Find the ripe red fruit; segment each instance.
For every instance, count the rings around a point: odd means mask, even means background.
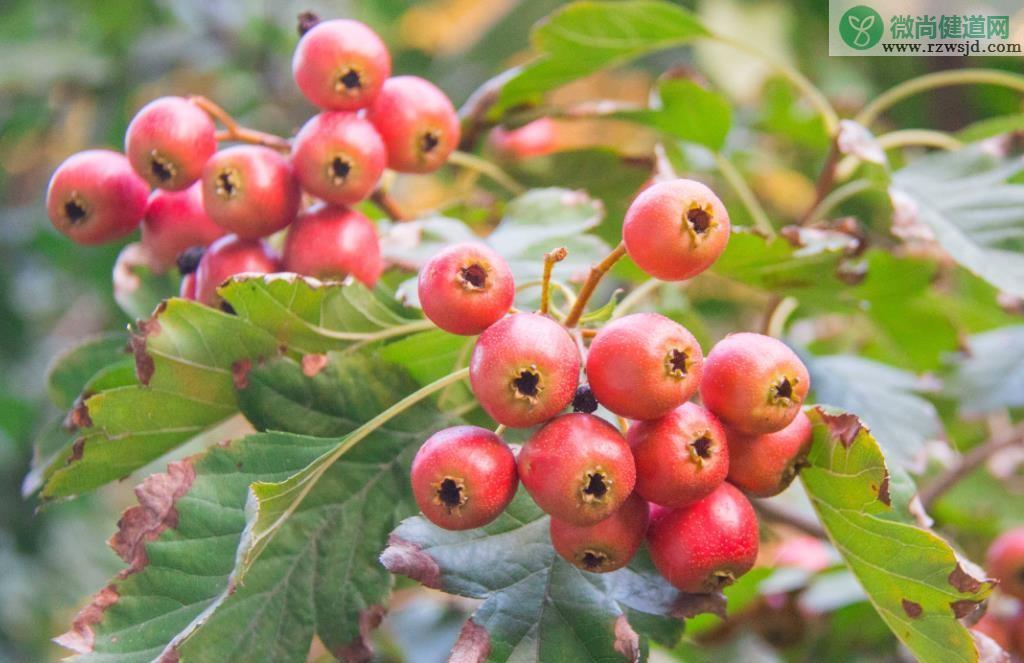
[[[494,323],[477,339],[470,363],[470,377],[472,389],[484,410],[499,423],[513,427],[529,427],[546,421],[564,409],[572,399],[578,382],[580,362],[578,349],[566,330],[556,322],[537,314],[517,313]]]
[[[726,427],[747,434],[762,434],[781,430],[795,418],[808,393],[810,380],[806,367],[792,350],[776,339],[755,333],[737,333],[728,336],[715,345],[705,359],[700,391],[703,404],[716,415]]]
[[[217,240],[204,252],[196,272],[195,298],[202,303],[215,307],[222,301],[216,291],[219,286],[230,277],[244,273],[266,274],[277,271],[279,261],[263,241],[242,239],[234,235],[228,235]]]
[[[999,645],[1003,650],[1008,652],[1013,649],[1014,641],[1012,630],[1012,621],[994,614],[990,611],[984,614],[978,622],[971,627],[971,630],[986,635]]]
[[[812,425],[806,414],[800,411],[789,425],[777,432],[758,435],[748,435],[728,430],[729,465],[728,480],[749,495],[757,497],[769,497],[779,494],[790,485],[806,462],[806,457],[812,443]]]
[[[225,234],[225,230],[213,222],[206,213],[203,203],[201,186],[198,182],[181,192],[157,190],[150,195],[142,225],[141,242],[148,249],[157,262],[165,268],[172,267],[181,251],[193,246],[206,246]]]
[[[703,357],[699,344],[686,328],[657,313],[642,313],[626,316],[607,325],[596,335],[589,349],[586,367],[588,381],[599,402],[617,415],[633,419],[655,419],[665,415],[688,400],[696,391],[700,381]]]
[[[89,150],[72,155],[57,168],[50,180],[46,197],[47,214],[55,228],[79,244],[91,245],[107,242],[129,234],[138,226],[145,212],[149,188],[136,173],[123,155],[107,150]]]
[[[756,560],[758,548],[758,522],[752,506],[739,490],[727,483],[722,483],[713,493],[693,505],[664,513],[654,520],[648,530],[648,542],[652,559],[659,572],[676,588],[686,593],[706,593],[719,591],[752,568]]]
[[[215,124],[206,112],[187,99],[173,96],[159,98],[145,105],[133,118],[126,133],[125,142],[125,152],[136,172],[152,185],[166,190],[179,191],[188,187],[200,178],[205,163],[216,151],[217,145]]]
[[[620,508],[607,518],[595,524],[583,526],[574,525],[552,517],[550,524],[550,535],[554,550],[568,562],[585,571],[599,573],[614,571],[627,565],[642,544],[648,524],[648,504],[635,494],[627,499]]]
[[[455,109],[446,95],[430,82],[416,76],[398,76],[387,80],[380,94],[369,109],[367,118],[376,126],[387,148],[389,168],[400,172],[423,173],[434,171],[443,165],[452,151],[456,149],[460,138],[460,125]]]
[[[370,288],[375,285],[383,270],[379,241],[374,224],[360,212],[343,207],[319,206],[301,214],[287,231],[282,259],[283,269],[325,280],[341,280],[351,275]]]
[[[725,249],[730,233],[730,223],[727,211],[717,196],[707,186],[692,180],[679,179],[656,183],[641,192],[630,205],[623,222],[623,237],[629,255],[643,271],[661,280],[672,281],[688,279],[707,269]]]
[[[386,165],[386,148],[377,131],[371,123],[353,113],[343,112],[323,112],[309,119],[295,137],[292,146],[292,163],[298,181],[307,192],[331,204],[353,204],[364,199],[372,193]]]
[[[1002,592],[1011,596],[1024,600],[1024,527],[1018,527],[1003,532],[989,547],[986,557],[986,567],[988,572],[1000,581],[999,587]]]
[[[494,520],[506,507],[514,496],[518,483],[516,461],[510,448],[494,432],[474,426],[456,426],[436,432],[421,446],[412,463],[411,478],[414,497],[425,517],[440,527],[451,530],[462,530],[480,527]]]
[[[322,108],[332,110],[356,110],[368,106],[378,95],[391,70],[391,58],[386,46],[377,34],[365,24],[354,20],[339,19],[320,22],[302,36],[293,55],[292,70],[296,84],[309,101]]]
[[[542,117],[516,129],[507,130],[501,127],[497,127],[491,131],[489,140],[492,147],[501,155],[515,159],[524,159],[548,154],[554,151],[557,144],[557,126],[552,118]]]
[[[702,407],[693,403],[686,403],[660,419],[637,422],[629,428],[627,438],[636,461],[637,477],[636,492],[650,502],[669,507],[683,507],[704,498],[718,487],[724,481],[729,470],[729,452],[725,430],[713,415]]]
[[[244,239],[255,239],[267,236],[284,228],[296,218],[300,200],[300,190],[289,162],[272,149],[260,146],[240,145],[223,150],[213,155],[206,164],[202,177],[204,206],[209,217],[220,226]]]
[[[514,279],[510,269],[502,257],[485,245],[477,243],[463,243],[448,247],[431,258],[421,269],[418,280],[418,292],[420,303],[426,316],[439,327],[453,334],[478,335],[505,315],[512,305],[515,293]]]
[[[182,276],[179,288],[179,297],[190,300],[196,300],[196,273],[189,273]]]
[[[628,445],[615,427],[594,415],[573,413],[557,417],[535,432],[518,453],[519,478],[538,506],[552,516],[573,525],[592,525],[612,515],[633,492],[636,480],[634,461]]]

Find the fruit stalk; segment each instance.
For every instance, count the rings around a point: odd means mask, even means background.
[[[554,265],[567,257],[569,251],[564,247],[560,247],[550,252],[545,254],[541,288],[541,300],[539,313],[546,315],[549,311],[551,299],[551,278]]]
[[[292,148],[289,140],[276,135],[248,128],[241,125],[226,111],[212,100],[200,95],[193,95],[188,98],[216,121],[220,122],[226,129],[218,133],[216,138],[220,141],[237,141],[271,148],[288,154]]]
[[[603,277],[620,259],[626,255],[626,247],[624,242],[620,242],[602,261],[592,267],[586,281],[583,285],[577,298],[564,323],[567,328],[572,328],[577,324],[591,296]]]

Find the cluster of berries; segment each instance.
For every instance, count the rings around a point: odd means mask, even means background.
[[[994,540],[987,552],[986,561],[987,570],[991,576],[999,580],[1000,595],[998,602],[992,601],[986,614],[972,628],[990,637],[1014,657],[1024,657],[1024,527],[1017,527],[1004,532]]]
[[[472,390],[483,409],[502,426],[521,428],[540,426],[516,454],[496,433],[473,426],[452,427],[434,434],[423,444],[413,462],[410,481],[422,514],[440,527],[457,530],[479,527],[496,518],[510,502],[520,481],[539,507],[551,515],[550,533],[554,549],[569,562],[588,572],[607,572],[626,566],[646,537],[656,568],[678,589],[696,594],[717,590],[753,567],[758,547],[758,525],[754,510],[745,495],[771,496],[787,487],[803,463],[811,438],[811,424],[801,408],[809,387],[809,374],[799,358],[779,340],[758,334],[736,333],[720,341],[706,357],[688,329],[656,313],[627,314],[599,329],[586,349],[583,336],[538,313],[510,312],[515,289],[510,269],[498,255],[483,245],[463,244],[448,248],[426,263],[419,276],[419,295],[425,314],[439,327],[455,334],[478,335],[469,366]],[[676,180],[652,184],[633,201],[624,219],[624,249],[646,273],[664,280],[685,280],[708,268],[724,250],[731,229],[726,209],[711,190],[696,181]],[[600,405],[630,424],[625,433],[594,413]],[[688,401],[699,391],[702,406]],[[588,384],[579,386],[581,368]]]
[[[225,119],[218,109],[202,98],[162,97],[144,106],[132,120],[125,136],[125,155],[107,150],[88,150],[69,157],[54,172],[47,193],[47,212],[55,228],[78,243],[90,245],[120,239],[142,225],[141,242],[156,270],[168,270],[177,263],[183,275],[182,295],[215,306],[217,288],[226,278],[242,272],[267,273],[282,270],[325,279],[353,277],[372,287],[384,269],[377,233],[371,220],[350,207],[372,195],[386,167],[399,172],[426,173],[441,167],[460,140],[457,112],[443,92],[426,80],[412,76],[391,76],[391,57],[384,43],[370,28],[354,20],[308,21],[293,57],[293,76],[301,92],[322,111],[308,120],[290,142],[255,132],[247,141],[235,128],[218,135],[213,118]],[[264,239],[288,227],[280,256]],[[254,142],[218,150],[218,140]],[[303,192],[320,202],[303,209]]]

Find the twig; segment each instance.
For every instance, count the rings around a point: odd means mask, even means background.
[[[831,191],[812,208],[801,223],[803,225],[810,225],[820,220],[830,211],[841,203],[864,191],[871,189],[874,185],[871,181],[865,178],[851,181],[844,184]]]
[[[835,137],[832,141],[824,163],[818,177],[815,187],[815,195],[814,202],[808,208],[798,221],[798,225],[806,225],[811,222],[814,213],[829,193],[835,181],[836,171],[840,157],[840,152],[837,145],[838,137]]]
[[[503,187],[511,193],[517,195],[524,193],[526,188],[495,164],[487,160],[466,152],[456,151],[449,155],[448,162],[452,165],[470,169],[485,175]]]
[[[505,424],[500,424],[495,428],[494,433],[495,435],[500,436],[504,433],[507,428]]]
[[[1024,443],[1024,421],[1009,430],[994,434],[990,439],[961,456],[958,462],[937,477],[919,491],[918,495],[923,505],[926,509],[932,506],[937,500],[951,489],[962,479],[985,463],[988,458],[1005,448]]]
[[[551,277],[554,265],[567,257],[569,251],[564,247],[560,247],[544,255],[544,263],[541,287],[541,300],[539,313],[543,314],[547,314],[550,306],[551,294],[550,290],[551,282]]]
[[[740,172],[730,160],[720,153],[715,152],[715,159],[718,169],[736,193],[748,211],[753,221],[755,228],[769,239],[775,238],[776,232],[767,214]]]
[[[495,124],[488,120],[487,116],[490,110],[499,99],[501,91],[506,82],[518,74],[521,68],[516,67],[505,71],[498,75],[486,81],[473,92],[459,111],[459,116],[462,124],[461,131],[460,149],[464,151],[473,151],[482,133]]]
[[[376,189],[369,200],[394,221],[409,221],[411,217],[404,213],[393,198],[382,189]]]
[[[773,503],[762,500],[754,500],[753,504],[757,512],[765,519],[794,528],[814,537],[828,541],[827,535],[823,527],[816,522]]]
[[[776,338],[780,338],[784,330],[786,322],[792,313],[796,310],[799,305],[798,299],[792,297],[774,297],[771,302],[765,316],[765,321],[763,327],[763,334]]]
[[[600,263],[592,266],[587,278],[583,285],[577,298],[564,323],[567,328],[572,328],[577,324],[591,296],[604,275],[626,254],[626,248],[624,242],[620,242]]]
[[[217,132],[217,140],[222,141],[235,141],[264,146],[284,152],[290,152],[291,148],[290,141],[277,135],[259,131],[242,126],[224,109],[206,97],[196,95],[189,98],[195,105],[207,113],[210,117],[224,126],[224,131]]]
[[[613,312],[611,318],[613,320],[620,318],[635,307],[638,303],[648,296],[656,292],[665,282],[658,279],[651,278],[642,283],[626,295]]]

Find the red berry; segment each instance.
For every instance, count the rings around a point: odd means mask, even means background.
[[[145,212],[149,187],[132,169],[127,159],[121,154],[106,150],[89,150],[72,155],[57,168],[50,180],[46,197],[47,213],[55,228],[79,244],[92,245],[111,241],[131,233],[139,224]]]
[[[725,249],[730,233],[730,223],[728,213],[719,199],[707,186],[692,180],[680,179],[656,183],[641,192],[630,205],[623,222],[623,236],[629,255],[643,271],[661,280],[672,281],[688,279],[707,269]]]
[[[172,191],[179,191],[185,189],[198,180],[202,174],[204,165],[217,149],[216,130],[213,120],[203,110],[187,99],[181,97],[169,96],[159,98],[145,105],[133,118],[128,128],[125,139],[125,152],[134,169],[153,186]]]
[[[357,211],[347,208],[322,205],[303,212],[288,229],[282,257],[283,269],[325,280],[341,280],[351,275],[370,288],[375,285],[383,270],[379,241],[374,223]]]
[[[179,295],[182,299],[196,300],[196,273],[183,274],[180,284]]]
[[[514,280],[511,271],[503,258],[487,246],[477,243],[463,243],[448,247],[431,258],[420,271],[418,282],[419,300],[426,316],[439,327],[453,334],[472,335],[479,334],[504,316],[512,305],[515,293]]]
[[[254,239],[267,236],[284,228],[296,218],[300,200],[300,190],[289,162],[272,149],[260,146],[240,145],[223,150],[210,157],[203,171],[203,198],[206,212],[215,223],[245,239]]]
[[[1024,527],[1018,527],[1003,532],[990,546],[987,552],[986,559],[987,572],[1000,581],[999,589],[1006,594],[1024,600]]]
[[[628,445],[615,427],[594,415],[572,413],[557,417],[535,432],[520,451],[518,458],[519,475],[524,486],[539,507],[552,516],[573,525],[591,525],[611,516],[633,492],[636,476],[634,461]]]
[[[213,222],[206,213],[203,203],[201,186],[198,182],[181,192],[156,190],[150,196],[142,226],[141,242],[161,265],[167,268],[175,264],[178,255],[186,249],[195,246],[206,246],[225,234],[225,230]]]
[[[729,464],[728,480],[749,495],[757,497],[769,497],[779,494],[790,485],[806,462],[806,457],[812,443],[812,425],[806,414],[799,412],[792,422],[780,431],[758,435],[748,435],[728,430]]]
[[[627,437],[636,461],[637,475],[636,492],[650,502],[669,507],[683,507],[704,498],[713,491],[724,481],[729,470],[729,452],[724,429],[714,416],[702,407],[692,403],[686,403],[660,419],[638,422],[630,427]]]
[[[363,23],[353,20],[340,19],[320,22],[307,32],[299,41],[292,59],[292,71],[296,84],[309,101],[322,108],[332,110],[355,110],[368,106],[378,95],[391,70],[391,58],[386,46],[377,34]]]
[[[1013,621],[994,614],[990,610],[984,614],[978,622],[971,627],[971,630],[985,635],[990,638],[1000,646],[1004,651],[1009,652],[1014,648],[1014,635],[1012,631]],[[1012,658],[1008,658],[1007,661],[1012,661]]]
[[[215,241],[204,253],[195,272],[196,279],[195,292],[197,300],[210,306],[216,306],[222,301],[216,290],[221,284],[232,276],[244,273],[266,274],[277,271],[278,266],[276,257],[263,241],[242,239],[234,235],[228,235]]]
[[[496,518],[506,507],[514,496],[518,483],[516,461],[510,448],[494,432],[474,426],[458,426],[442,430],[434,434],[421,446],[412,463],[411,478],[413,493],[421,511],[434,524],[449,530],[465,530],[483,526]]]
[[[519,313],[504,318],[489,327],[476,341],[470,364],[470,377],[472,389],[484,410],[499,423],[513,427],[529,427],[545,421],[562,411],[571,402],[578,382],[580,362],[577,346],[564,328],[550,319],[536,314]]]
[[[737,333],[728,336],[715,345],[705,359],[700,391],[703,404],[716,415],[726,427],[745,434],[759,434],[779,431],[789,424],[799,412],[808,392],[810,380],[806,367],[792,350],[780,341],[771,337],[753,333]]]
[[[452,103],[444,93],[430,82],[414,76],[399,76],[387,80],[380,94],[368,111],[368,118],[377,128],[387,148],[389,168],[400,172],[423,173],[434,171],[443,165],[452,151],[459,145],[460,127],[458,117]]]
[[[494,128],[490,135],[490,144],[499,154],[515,159],[524,159],[548,154],[555,151],[557,143],[557,126],[551,118],[543,117],[527,124],[517,129],[507,130],[501,127]]]
[[[696,392],[701,376],[703,357],[699,344],[686,328],[657,313],[641,313],[624,317],[605,326],[595,337],[589,349],[586,367],[587,377],[591,388],[600,403],[616,414],[632,419],[655,419],[665,415],[688,400]]]
[[[648,523],[648,504],[635,494],[627,499],[620,508],[607,518],[595,524],[582,526],[570,524],[552,517],[550,524],[550,535],[554,550],[568,562],[585,571],[599,573],[614,571],[627,565],[643,542]]]
[[[386,151],[383,141],[371,123],[353,113],[343,112],[323,112],[309,119],[295,137],[292,148],[292,163],[298,181],[307,192],[331,204],[353,204],[366,198],[372,193],[386,165]]]
[[[713,493],[693,505],[661,514],[648,529],[648,541],[652,560],[660,573],[676,588],[686,593],[708,593],[720,590],[751,569],[756,561],[758,546],[758,523],[753,507],[742,493],[728,483],[723,483]]]

